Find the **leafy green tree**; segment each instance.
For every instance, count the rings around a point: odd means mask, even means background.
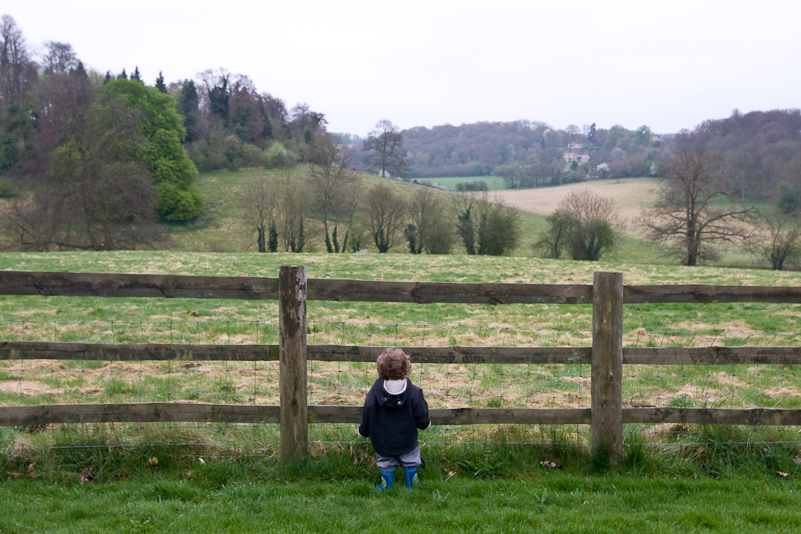
[[[295,161],[293,154],[286,150],[285,146],[276,140],[270,147],[267,152],[267,163],[268,167],[276,169],[286,168],[292,166]]]
[[[430,254],[449,254],[456,236],[454,226],[445,207],[440,194],[429,187],[421,187],[411,195],[409,206],[409,217],[416,233],[416,247],[417,253],[424,251]]]
[[[161,219],[167,221],[184,221],[192,219],[200,213],[204,204],[202,193],[194,184],[198,171],[181,144],[186,132],[181,123],[181,118],[176,109],[174,99],[169,95],[160,92],[155,88],[133,80],[118,80],[109,82],[101,88],[100,99],[104,101],[114,100],[140,113],[138,131],[149,142],[142,158],[147,167],[159,193],[156,211]]]
[[[52,74],[43,83],[40,94],[48,107],[48,121],[41,124],[36,140],[37,163],[30,172],[31,192],[10,207],[6,217],[7,228],[21,249],[41,250],[68,249],[107,250],[150,246],[158,239],[154,209],[156,191],[144,163],[144,155],[149,142],[138,132],[140,113],[122,104],[116,99],[95,100],[95,91],[90,81],[83,77]]]
[[[588,189],[570,192],[559,204],[556,211],[547,217],[548,229],[535,244],[535,253],[556,259],[561,258],[566,252],[572,260],[586,261],[599,261],[602,256],[614,248],[617,242],[622,221],[617,204],[612,198],[600,196]]]
[[[517,247],[520,236],[520,216],[518,211],[500,201],[491,203],[482,214],[478,234],[478,247],[477,251],[479,255],[487,255],[500,256],[508,254]]]
[[[787,215],[795,213],[801,206],[801,193],[795,188],[789,185],[785,182],[779,182],[777,189],[777,205],[781,211],[783,213]]]

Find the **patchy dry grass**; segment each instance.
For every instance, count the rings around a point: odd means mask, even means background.
[[[502,198],[509,204],[522,210],[540,215],[550,215],[570,192],[587,189],[599,195],[616,199],[619,203],[621,208],[621,215],[630,222],[639,215],[641,211],[652,204],[659,183],[659,179],[649,178],[626,178],[624,179],[596,180],[568,185],[530,189],[497,191],[492,194]]]
[[[399,255],[196,254],[160,252],[0,254],[0,269],[58,271],[163,273],[196,275],[277,276],[279,264],[306,264],[309,278],[532,283],[591,283],[594,270],[619,271],[627,284],[713,283],[723,285],[801,285],[800,273],[634,265],[619,263],[594,264],[519,258],[434,257]],[[203,300],[4,297],[0,297],[0,341],[32,340],[101,343],[180,343],[236,345],[277,343],[277,306],[276,302]],[[389,303],[309,302],[309,344],[339,344],[421,346],[477,345],[486,346],[589,346],[591,342],[591,307],[586,305],[413,305]],[[152,401],[278,404],[277,362],[64,362],[36,361],[0,361],[0,406],[87,402],[148,402]],[[662,305],[627,305],[624,316],[625,346],[797,345],[801,321],[801,306],[756,304]],[[412,379],[423,387],[433,408],[483,407],[574,408],[590,406],[588,365],[414,365]],[[793,366],[626,366],[624,373],[624,403],[628,406],[764,407],[801,408],[798,370]],[[373,364],[309,362],[310,403],[359,406],[375,375]],[[484,439],[489,427],[439,429],[429,437],[434,440]],[[200,434],[228,438],[224,431],[203,427]],[[317,429],[328,440],[343,439],[340,433]],[[653,435],[672,435],[668,430],[651,427]],[[14,438],[33,444],[32,434]]]

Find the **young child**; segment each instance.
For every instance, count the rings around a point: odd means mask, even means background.
[[[411,383],[408,377],[411,371],[411,363],[407,355],[399,348],[388,348],[377,359],[378,378],[367,394],[358,433],[363,437],[369,437],[377,456],[376,463],[380,470],[381,482],[376,486],[384,492],[392,486],[393,474],[396,467],[403,467],[406,475],[406,484],[409,489],[417,483],[417,468],[420,463],[420,452],[418,446],[418,429],[426,429],[431,425],[428,406],[421,389]]]

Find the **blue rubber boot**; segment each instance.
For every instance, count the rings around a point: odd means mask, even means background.
[[[417,467],[406,467],[405,470],[406,480],[406,484],[407,488],[411,488],[419,485],[417,474]]]
[[[391,469],[386,471],[382,469],[380,472],[381,480],[377,485],[378,489],[385,491],[389,490],[392,486],[394,470],[395,469]]]

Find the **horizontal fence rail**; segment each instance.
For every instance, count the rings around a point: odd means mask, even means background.
[[[308,360],[330,362],[374,362],[385,347],[349,345],[306,345],[305,301],[310,300],[418,303],[539,304],[593,304],[593,347],[495,347],[473,346],[403,347],[417,363],[440,364],[588,364],[592,366],[592,408],[564,409],[463,408],[430,410],[434,425],[515,424],[585,424],[604,429],[592,434],[593,452],[607,452],[613,461],[620,458],[623,423],[645,423],[756,425],[801,425],[801,410],[760,408],[746,409],[722,409],[644,406],[621,408],[620,365],[680,365],[801,364],[801,347],[623,347],[619,318],[623,304],[743,302],[801,304],[801,287],[770,287],[686,285],[624,286],[619,273],[597,273],[593,284],[494,284],[399,282],[319,279],[306,280],[304,267],[282,266],[279,278],[0,271],[0,295],[12,295],[279,300],[281,327],[278,343],[269,345],[103,344],[43,342],[0,342],[0,360],[193,361],[280,361],[282,405],[278,406],[235,405],[182,402],[47,405],[0,407],[0,426],[31,426],[55,423],[172,422],[272,423],[281,425],[282,460],[294,460],[306,454],[308,423],[359,423],[361,413],[360,406],[307,406],[305,365]]]
[[[81,296],[110,297],[145,297],[219,299],[278,300],[278,279],[266,277],[227,277],[171,275],[89,273],[0,271],[0,295]],[[307,300],[426,303],[474,303],[493,304],[538,303],[592,304],[592,285],[570,284],[451,283],[311,279],[308,283]],[[655,303],[729,303],[734,302],[801,303],[801,287],[677,285],[624,286],[624,304]]]
[[[280,423],[279,406],[264,406],[163,402],[148,403],[51,404],[47,405],[4,407],[0,410],[0,426],[33,426],[70,423],[165,422],[266,423]],[[653,424],[666,423],[772,426],[801,425],[801,410],[760,408],[731,409],[654,407],[622,408],[623,423]],[[591,408],[558,409],[470,408],[430,409],[430,417],[434,425],[467,425],[486,424],[503,425],[526,424],[548,424],[567,425],[591,423]],[[309,423],[360,423],[362,407],[347,406],[309,406]]]
[[[0,342],[0,360],[40,360],[155,361],[279,361],[279,349],[277,345],[102,344],[44,342]],[[737,365],[768,364],[791,365],[801,364],[801,347],[711,347],[623,348],[623,365]],[[591,364],[591,347],[508,347],[454,346],[426,347],[400,347],[417,363],[444,364]],[[311,361],[334,362],[373,363],[386,347],[347,345],[307,345],[307,359]]]

